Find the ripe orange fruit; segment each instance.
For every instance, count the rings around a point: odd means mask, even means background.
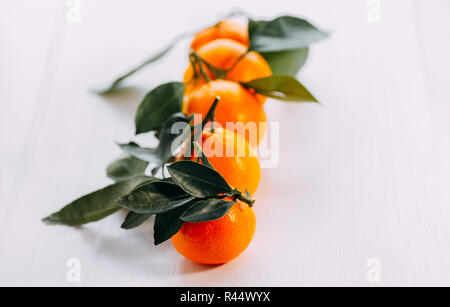
[[[227,79],[244,82],[250,81],[257,78],[261,78],[269,76],[272,74],[270,67],[266,60],[258,53],[254,51],[249,52],[245,54],[247,50],[246,46],[233,40],[224,38],[225,39],[216,39],[200,47],[196,52],[200,57],[208,63],[218,68],[226,70],[230,69],[227,73]],[[184,83],[190,81],[194,75],[194,71],[191,64],[187,69],[184,75]]]
[[[246,139],[249,144],[253,147],[257,146],[264,136],[266,128],[266,116],[262,105],[255,95],[252,94],[237,82],[217,79],[199,86],[186,95],[183,104],[183,112],[187,114],[201,114],[204,119],[216,96],[221,97],[215,112],[215,122],[218,122],[223,128],[235,131]],[[235,128],[229,126],[227,127],[227,123],[233,124],[237,124]]]
[[[215,169],[224,177],[228,184],[245,194],[246,190],[252,196],[257,189],[261,177],[261,173],[259,161],[254,152],[245,139],[236,133],[222,128],[216,128],[213,132],[207,128],[203,130],[201,143],[203,152]],[[194,161],[197,160],[198,154],[195,150],[190,159]]]
[[[233,259],[243,252],[251,241],[255,231],[256,221],[253,210],[245,203],[239,201],[232,206],[226,215],[219,219],[211,221],[195,223],[185,222],[177,234],[171,238],[173,244],[177,251],[187,258],[195,262],[203,264],[220,264],[225,263]]]
[[[224,38],[228,38],[234,40],[243,44],[247,46],[249,45],[249,39],[247,26],[235,21],[231,20],[223,20],[216,24],[215,26],[207,28],[201,31],[194,36],[191,46],[191,48],[195,50],[209,42],[217,39]]]

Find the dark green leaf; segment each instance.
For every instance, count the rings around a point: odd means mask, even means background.
[[[275,52],[280,51],[293,50],[306,47],[313,43],[325,38],[328,34],[318,29],[307,21],[306,20],[291,16],[282,16],[270,21],[253,21],[249,24],[250,46],[250,50],[261,52]]]
[[[252,88],[258,93],[262,95],[286,101],[309,102],[318,102],[312,95],[299,81],[294,78],[290,76],[284,75],[271,75],[273,76],[253,80],[249,82],[242,84],[246,87]]]
[[[185,139],[190,136],[191,127],[188,125],[189,120],[184,113],[175,113],[167,119],[164,123],[162,127],[159,131],[159,144],[157,148],[161,162],[161,165],[167,162],[168,159],[174,156],[175,150],[182,144]]]
[[[191,34],[187,32],[180,35],[175,38],[165,47],[160,51],[150,57],[141,64],[119,77],[114,81],[110,87],[105,90],[99,92],[99,94],[109,94],[113,92],[118,89],[122,85],[122,81],[134,74],[146,66],[160,59],[165,55],[182,39]]]
[[[148,163],[139,159],[129,156],[127,157],[121,158],[114,161],[107,167],[107,176],[115,181],[120,181],[140,174],[144,174]]]
[[[182,226],[184,222],[180,218],[184,211],[185,211],[193,204],[186,204],[186,205],[164,213],[156,215],[154,225],[154,244],[157,245],[169,239],[179,231]]]
[[[186,160],[184,161],[179,161],[172,164],[168,168],[169,172],[174,181],[185,191],[194,196],[201,198],[205,198],[232,191],[232,189],[221,175],[216,171],[207,166],[191,161]]]
[[[183,113],[174,113],[164,123],[162,127],[159,131],[159,145],[155,148],[143,148],[133,142],[126,144],[119,144],[120,148],[128,154],[141,160],[155,163],[159,166],[161,166],[167,162],[173,155],[173,151],[180,145],[183,138],[182,135],[185,131],[189,129],[188,120]],[[177,142],[173,141],[177,140]]]
[[[250,18],[248,22],[248,32],[250,41],[252,41],[252,38],[257,29],[262,27],[266,25],[269,21],[261,20],[255,20]]]
[[[138,227],[150,218],[152,214],[141,214],[130,211],[127,215],[125,219],[125,220],[121,226],[121,228],[126,229],[130,229]]]
[[[125,180],[121,181],[81,197],[72,202],[57,212],[43,219],[44,222],[48,224],[62,224],[74,226],[84,224],[91,222],[97,221],[119,210],[121,207],[115,204],[115,200],[123,194],[127,193],[135,187],[151,178],[144,176],[138,176]]]
[[[154,214],[166,212],[175,208],[182,206],[195,198],[187,193],[177,185],[166,181],[154,181],[143,185],[118,199],[117,203],[121,206],[137,213],[145,213]]]
[[[224,216],[233,205],[235,202],[231,201],[227,201],[222,199],[217,199],[211,198],[209,199],[203,200],[196,203],[188,209],[181,215],[180,219],[186,222],[201,222],[215,220],[220,218]]]
[[[160,85],[148,93],[144,98],[137,110],[135,118],[136,134],[137,134],[160,129],[167,118],[169,118],[173,113],[181,112],[183,92],[184,92],[184,84],[177,82],[171,82]]]
[[[305,47],[300,49],[274,52],[261,53],[266,60],[270,66],[272,71],[272,74],[276,75],[280,74],[289,75],[295,77],[299,70],[302,68],[306,61],[308,54],[309,48]]]

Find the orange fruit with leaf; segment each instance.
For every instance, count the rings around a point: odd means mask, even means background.
[[[189,222],[185,222],[177,233],[170,239],[178,252],[187,258],[195,262],[203,264],[220,264],[228,262],[235,258],[245,250],[252,240],[255,231],[256,223],[255,214],[248,204],[239,201],[231,207],[226,215],[217,220],[193,223]]]
[[[212,165],[225,179],[229,184],[239,190],[253,195],[257,189],[261,176],[260,163],[252,148],[245,139],[236,132],[216,127],[215,129],[205,128],[202,133],[201,140],[202,151]],[[199,160],[200,163],[198,150],[193,149],[191,155],[184,155],[194,161]]]
[[[256,223],[254,212],[250,207],[255,202],[245,197],[241,192],[230,185],[213,166],[208,159],[203,156],[203,165],[190,161],[181,161],[169,166],[169,172],[175,182],[191,195],[202,198],[193,205],[186,205],[187,209],[181,209],[182,213],[176,213],[184,223],[180,225],[178,231],[171,238],[173,244],[177,251],[187,258],[198,263],[207,264],[220,264],[230,261],[242,253],[249,244],[254,234]],[[223,195],[222,197],[204,198],[214,194]],[[157,220],[154,225],[163,224]],[[163,222],[170,220],[163,217]],[[200,176],[201,180],[196,181]]]

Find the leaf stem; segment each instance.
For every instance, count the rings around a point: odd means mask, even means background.
[[[193,51],[191,53],[194,57],[196,61],[199,66],[200,72],[205,76],[205,71],[204,73],[203,65],[207,67],[209,71],[214,77],[216,79],[224,79],[226,78],[227,70],[222,69],[215,66],[209,63],[198,55],[198,54]],[[209,76],[206,76],[208,79],[204,78],[209,82],[210,80]]]

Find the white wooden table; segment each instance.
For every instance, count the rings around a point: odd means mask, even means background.
[[[79,23],[66,18],[67,10],[64,1],[8,1],[0,2],[0,133],[1,139],[0,202],[1,210],[0,237],[0,285],[63,285],[214,286],[415,285],[450,285],[450,97],[449,93],[450,49],[450,2],[446,0],[416,1],[410,0],[286,1],[205,1],[141,1],[81,0]],[[280,123],[280,162],[277,168],[265,169],[256,199],[257,231],[251,246],[236,260],[218,267],[201,266],[186,260],[175,251],[170,242],[153,247],[151,222],[136,230],[126,231],[119,228],[123,213],[78,229],[60,226],[48,227],[39,220],[76,197],[109,183],[104,174],[105,165],[121,153],[114,141],[128,141],[133,135],[133,112],[146,91],[163,82],[180,79],[187,64],[188,41],[180,45],[167,58],[136,76],[128,83],[139,87],[109,99],[90,93],[159,48],[179,32],[207,24],[236,5],[257,16],[268,17],[283,13],[305,16],[321,27],[332,32],[331,38],[313,46],[307,65],[298,76],[325,106],[291,104],[269,101],[266,106],[269,119]],[[66,262],[71,258],[79,259],[81,266],[81,283],[68,283]]]

